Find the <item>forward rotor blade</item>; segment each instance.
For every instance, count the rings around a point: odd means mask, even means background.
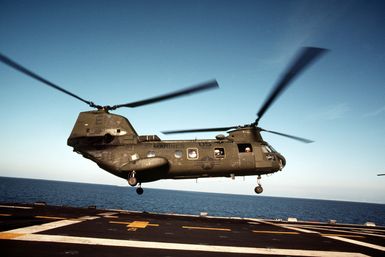
[[[266,130],[261,128],[261,131],[267,132],[275,134],[286,137],[299,141],[305,143],[311,143],[315,141],[299,137],[286,134],[274,131]]]
[[[257,118],[255,123],[257,124],[264,114],[277,98],[289,85],[291,81],[303,71],[314,61],[324,53],[328,50],[326,49],[311,47],[307,47],[302,49],[298,56],[292,64],[287,70],[278,83],[273,89],[268,97],[260,109],[257,114]]]
[[[237,126],[233,126],[229,127],[223,127],[211,128],[193,129],[182,130],[164,131],[160,133],[167,134],[171,134],[188,133],[205,132],[225,131],[239,127]]]
[[[33,72],[22,66],[4,55],[0,53],[0,61],[17,70],[51,87],[60,91],[77,99],[87,104],[92,107],[97,107],[90,101],[88,101],[72,93],[67,90],[62,88],[55,84],[47,80]]]
[[[113,106],[112,109],[114,109],[122,107],[128,107],[132,108],[157,102],[166,100],[177,97],[183,96],[189,94],[195,93],[201,91],[207,90],[215,88],[219,88],[219,86],[216,80],[211,81],[187,88],[167,94],[151,98],[145,100],[139,101],[123,104]]]

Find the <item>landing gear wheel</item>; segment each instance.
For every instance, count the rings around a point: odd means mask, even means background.
[[[139,195],[142,195],[144,191],[143,188],[139,187],[136,189],[136,193]]]
[[[260,194],[264,191],[263,190],[262,186],[258,185],[260,186],[256,186],[254,190],[256,194]]]
[[[254,190],[256,194],[261,194],[263,191],[263,189],[260,182],[261,178],[260,174],[259,176],[258,174],[257,180],[257,184],[258,184],[255,188]]]
[[[131,186],[136,186],[138,183],[136,178],[134,177],[130,177],[128,180],[128,184]]]
[[[135,174],[136,174],[134,170],[133,172],[131,172],[128,178],[128,184],[131,186],[136,186],[138,183],[137,178],[136,180]]]

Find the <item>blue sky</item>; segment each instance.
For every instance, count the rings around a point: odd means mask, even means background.
[[[160,131],[177,129],[225,126],[250,123],[256,118],[256,113],[276,81],[302,46],[315,46],[327,48],[331,50],[301,75],[268,111],[260,122],[260,127],[313,139],[316,143],[304,144],[274,135],[263,134],[264,138],[286,157],[287,165],[283,171],[262,179],[265,195],[376,202],[385,203],[385,179],[375,174],[385,172],[385,71],[385,21],[383,17],[385,6],[384,1],[8,1],[0,0],[0,51],[53,82],[84,98],[102,105],[113,105],[142,99],[176,90],[216,78],[220,85],[220,89],[134,109],[120,109],[115,112],[128,118],[140,134],[158,134],[162,139],[199,138],[213,138],[217,133],[192,134],[165,136]],[[85,104],[52,89],[1,64],[0,69],[1,146],[0,153],[0,176],[24,177],[121,185],[126,185],[126,181],[116,178],[72,151],[65,143],[79,112],[90,109]],[[221,178],[179,181],[169,180],[143,184],[147,187],[244,194],[253,194],[256,177],[231,179]]]

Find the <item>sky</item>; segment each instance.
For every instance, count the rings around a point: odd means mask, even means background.
[[[86,99],[101,105],[112,105],[135,101],[166,93],[214,79],[218,81],[221,88],[164,102],[132,109],[118,109],[114,113],[127,117],[140,135],[156,134],[163,140],[177,139],[214,138],[217,133],[198,133],[165,136],[160,132],[166,130],[243,125],[254,121],[258,110],[274,85],[301,47],[311,45],[331,50],[299,76],[266,113],[259,124],[263,128],[312,139],[314,143],[306,144],[268,133],[263,134],[264,139],[286,157],[287,164],[283,171],[262,178],[263,195],[385,203],[385,177],[378,177],[377,173],[385,173],[385,34],[385,1],[328,0],[324,1],[209,1],[147,1],[57,1],[0,1],[0,52],[62,87]],[[0,176],[31,178],[128,186],[127,182],[102,170],[94,163],[73,152],[66,142],[79,113],[90,109],[86,104],[40,83],[0,63],[0,97],[1,119]],[[188,180],[164,180],[143,184],[143,188],[157,188],[253,195],[257,177],[247,177]]]

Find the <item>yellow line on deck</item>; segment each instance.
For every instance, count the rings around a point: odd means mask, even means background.
[[[70,218],[61,217],[47,216],[35,216],[35,218],[42,219],[46,219],[61,220],[65,220]]]
[[[252,232],[256,233],[265,234],[283,234],[294,235],[299,234],[298,232],[294,232],[282,231],[261,231],[253,230]]]
[[[11,239],[21,236],[25,235],[24,234],[16,233],[11,233],[3,232],[1,233],[0,234],[0,239]]]
[[[332,236],[344,237],[359,238],[364,238],[366,237],[357,235],[343,234],[320,234],[320,235],[325,237]]]
[[[220,228],[206,227],[202,227],[186,226],[182,226],[182,228],[187,229],[203,230],[221,231],[231,231],[231,229],[225,228]]]
[[[0,216],[6,217],[11,216],[13,215],[9,214],[1,214],[0,212]]]

